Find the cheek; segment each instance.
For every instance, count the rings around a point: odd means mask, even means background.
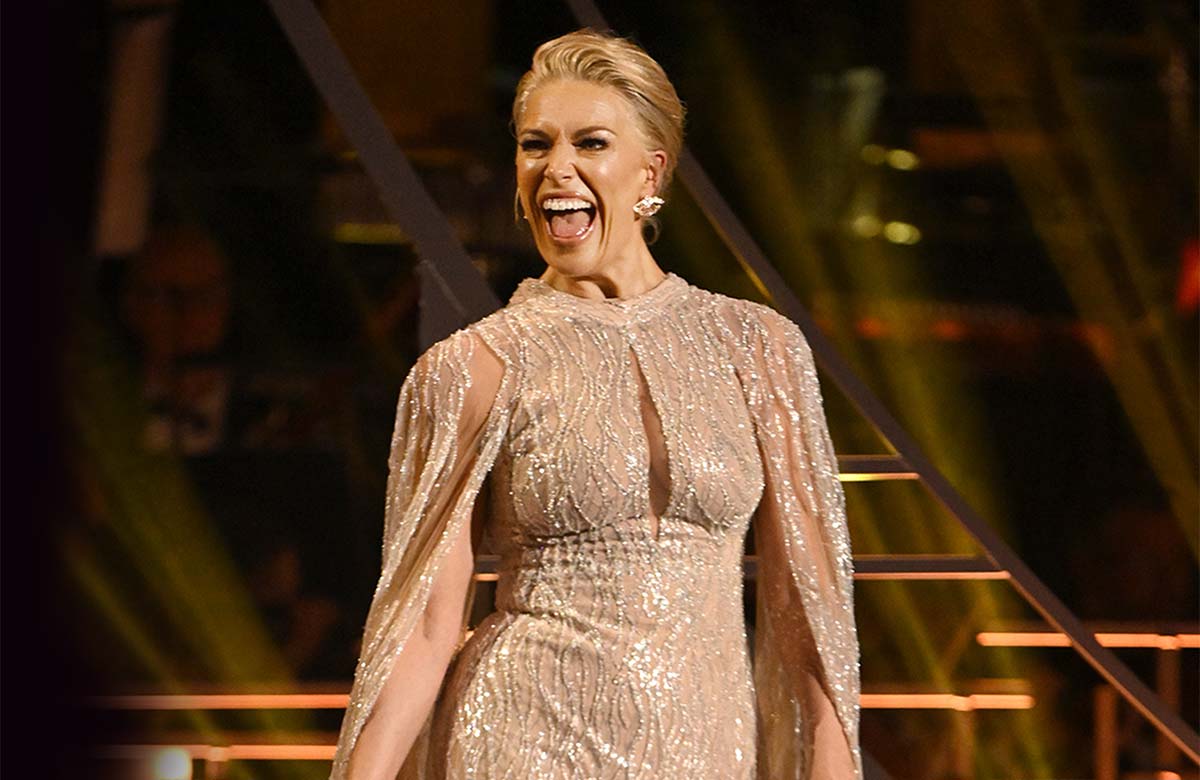
[[[640,191],[642,184],[641,168],[637,164],[626,159],[611,161],[605,164],[602,174],[611,191],[627,196]]]
[[[537,181],[530,170],[530,166],[518,162],[516,169],[516,184],[518,197],[527,208],[529,200],[534,197],[537,185]]]
[[[632,216],[631,205],[640,198],[641,183],[636,169],[631,169],[627,166],[613,164],[604,166],[595,170],[595,182],[598,188],[602,190],[608,208],[622,214],[628,209]]]
[[[533,179],[535,172],[535,165],[529,161],[518,160],[515,165],[515,169],[518,185],[524,187]]]

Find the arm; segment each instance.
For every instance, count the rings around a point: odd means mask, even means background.
[[[750,364],[744,367],[744,381],[764,469],[764,494],[753,520],[756,551],[759,557],[755,675],[760,711],[765,726],[759,760],[765,777],[800,777],[809,780],[844,780],[861,777],[858,737],[859,691],[858,643],[853,606],[852,561],[837,461],[827,427],[816,370],[806,341],[796,325],[775,312],[758,307],[745,314],[743,324]]]
[[[430,713],[460,636],[463,606],[474,567],[469,524],[464,524],[458,533],[445,564],[434,583],[429,600],[417,628],[396,659],[371,716],[358,739],[350,760],[348,775],[351,780],[393,780]]]
[[[813,755],[810,773],[811,780],[842,780],[859,777],[857,768],[855,751],[848,742],[832,701],[824,689],[813,676],[806,679],[807,703],[804,708],[817,717],[813,730]]]
[[[402,387],[390,459],[382,570],[367,619],[361,655],[331,774],[333,780],[391,780],[402,767],[407,773],[409,753],[416,762],[424,752],[417,749],[445,675],[461,636],[474,561],[471,537],[473,515],[484,479],[496,456],[506,421],[505,405],[497,399],[505,386],[503,363],[475,336],[462,330],[423,355]]]

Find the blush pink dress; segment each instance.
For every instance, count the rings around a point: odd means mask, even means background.
[[[500,558],[496,608],[459,648],[429,720],[400,773],[404,778],[643,779],[810,778],[824,751],[844,754],[845,777],[860,777],[858,646],[852,602],[852,564],[842,492],[811,353],[797,326],[765,306],[704,291],[669,273],[655,288],[632,298],[596,300],[573,296],[532,278],[522,282],[507,306],[430,348],[415,365],[401,391],[391,454],[382,572],[366,624],[364,643],[331,777],[343,778],[350,752],[424,606],[453,539],[479,508],[485,510],[487,541]],[[759,556],[756,632],[750,644],[743,615],[743,541],[752,527]]]

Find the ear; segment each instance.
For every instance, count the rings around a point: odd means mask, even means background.
[[[666,166],[668,162],[668,156],[664,150],[654,150],[647,152],[645,172],[645,180],[642,193],[643,197],[659,195]]]

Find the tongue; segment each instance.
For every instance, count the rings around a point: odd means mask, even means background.
[[[590,214],[586,209],[566,212],[557,212],[550,217],[549,224],[551,234],[557,238],[570,238],[578,236],[590,223]]]

